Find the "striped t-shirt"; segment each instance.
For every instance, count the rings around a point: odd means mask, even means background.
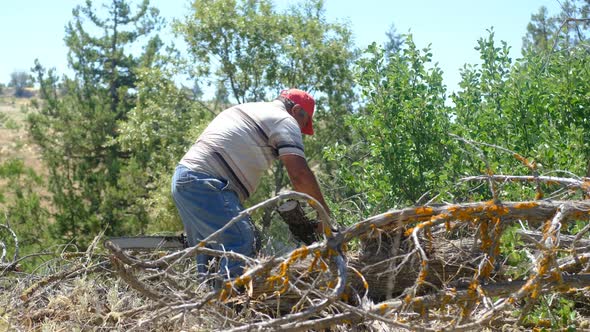
[[[247,103],[235,106],[221,112],[208,126],[198,139],[181,160],[181,164],[195,171],[205,173],[228,181],[229,188],[235,191],[242,201],[249,197],[257,187],[261,178],[270,167],[273,161],[282,155],[295,154],[305,158],[301,131],[296,121],[286,110],[283,102],[277,100],[270,102]]]

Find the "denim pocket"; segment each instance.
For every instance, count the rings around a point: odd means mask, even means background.
[[[217,191],[221,192],[227,186],[227,182],[219,179],[213,178],[196,178],[192,180],[192,185],[200,189],[215,191]]]
[[[188,172],[184,172],[182,173],[176,174],[175,178],[173,180],[173,184],[177,187],[184,187],[190,185],[193,181],[194,183],[195,178],[190,176]]]

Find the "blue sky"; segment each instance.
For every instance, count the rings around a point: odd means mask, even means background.
[[[511,57],[519,58],[522,39],[526,32],[526,26],[530,20],[531,14],[536,13],[541,6],[547,7],[551,15],[559,12],[559,0],[389,0],[325,0],[326,15],[329,21],[348,22],[353,32],[357,46],[364,47],[374,41],[381,44],[385,39],[385,33],[391,24],[395,24],[398,33],[411,32],[417,45],[421,48],[431,44],[433,59],[443,69],[445,83],[450,91],[456,90],[459,79],[459,69],[466,63],[479,63],[478,54],[474,49],[478,38],[487,36],[486,29],[493,27],[497,41],[504,40],[512,47]],[[71,9],[85,0],[32,0],[26,1],[0,0],[0,30],[2,34],[0,56],[0,83],[8,83],[11,72],[29,70],[37,57],[45,67],[54,67],[59,75],[67,73],[67,49],[63,43],[64,27],[72,17]],[[188,14],[190,0],[151,0],[152,4],[161,10],[161,14],[167,19],[180,18]],[[276,7],[281,10],[298,1],[286,0],[275,0]]]

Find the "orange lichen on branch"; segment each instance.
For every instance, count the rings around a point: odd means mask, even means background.
[[[432,234],[431,228],[429,228],[425,230],[425,234],[427,241],[426,246],[427,244],[427,251],[430,253],[432,253],[434,249],[434,242],[435,242],[434,238]]]
[[[486,252],[488,248],[492,245],[492,241],[489,235],[489,220],[485,220],[480,223],[480,239],[481,241],[480,248],[482,252]]]
[[[319,249],[314,251],[314,257],[312,261],[308,270],[310,272],[312,272],[314,269],[318,261],[321,256],[321,252]]]
[[[232,287],[231,282],[226,282],[224,285],[224,287],[220,293],[219,298],[220,301],[224,301],[230,298],[233,292],[233,288]]]
[[[543,240],[545,240],[546,239],[551,226],[551,220],[546,220],[543,227]]]
[[[352,268],[354,269],[352,269],[363,282],[363,288],[364,286],[365,290],[368,290],[369,286],[368,282],[366,280],[362,274],[361,272],[356,269]]]
[[[466,317],[470,315],[471,309],[475,303],[479,301],[478,293],[478,289],[480,285],[477,279],[475,277],[470,283],[467,289],[466,295],[465,302],[466,305],[462,306],[460,306],[461,310],[461,317]]]
[[[385,303],[384,303],[380,305],[379,304],[378,308],[381,312],[381,314],[384,314],[387,310],[389,307],[389,305]]]
[[[236,278],[234,282],[234,285],[237,287],[245,285],[251,281],[252,279],[252,277],[250,276],[241,276],[237,278]]]
[[[421,298],[415,298],[413,301],[412,306],[413,304],[414,311],[419,312],[419,313],[422,317],[426,316],[427,311],[423,301]]]
[[[433,221],[427,221],[422,223],[421,223],[416,226],[417,229],[423,229],[421,228],[431,227],[433,225]]]
[[[510,212],[508,207],[505,206],[500,204],[497,204],[493,201],[489,201],[485,203],[485,210],[488,216],[492,217],[495,216],[500,216],[508,214]]]
[[[286,292],[289,288],[289,279],[290,278],[286,277],[283,282],[283,286],[282,287],[279,291],[279,294],[282,294]]]
[[[434,210],[433,209],[432,207],[424,206],[420,206],[422,207],[417,207],[415,211],[416,215],[419,216],[432,215]]]
[[[492,221],[494,225],[494,235],[493,233],[494,238],[492,240],[494,247],[492,251],[493,257],[492,255],[492,259],[500,254],[500,247],[499,247],[501,235],[502,235],[502,227],[501,218],[497,217],[492,219]]]
[[[428,271],[427,266],[428,268],[428,262],[424,260],[421,263],[421,268],[418,277],[416,281],[416,285],[422,285],[426,280],[427,275]]]
[[[414,229],[414,227],[411,227],[407,229],[404,233],[405,236],[408,237],[413,233]]]
[[[328,223],[323,223],[323,228],[324,234],[328,237],[332,237],[333,235],[333,233],[331,229],[330,225],[326,224]]]
[[[546,255],[539,261],[538,266],[538,275],[544,276],[549,270],[550,268],[550,260],[549,255]]]
[[[469,221],[475,218],[474,214],[480,213],[485,210],[485,206],[465,207],[455,206],[451,206],[447,209],[451,215],[451,217],[457,220],[462,221]]]
[[[300,258],[301,259],[305,259],[309,253],[309,250],[307,246],[302,246],[302,247],[295,250],[293,252],[290,256],[288,261],[289,263],[294,261]]]
[[[530,297],[533,299],[537,299],[539,295],[539,287],[538,283],[536,283],[531,286],[532,290],[530,294]]]
[[[295,250],[292,253],[286,261],[280,264],[279,273],[278,275],[269,276],[266,280],[272,286],[278,284],[282,284],[282,287],[279,293],[285,292],[288,288],[288,283],[289,279],[287,275],[288,268],[298,259],[304,259],[309,255],[309,250],[307,246],[303,246]]]
[[[412,296],[408,294],[408,295],[405,296],[404,301],[406,304],[410,304],[412,301]]]
[[[529,162],[526,158],[522,156],[517,153],[514,153],[513,155],[516,159],[520,161],[528,168],[532,170],[536,169],[536,165],[535,161]]]
[[[223,289],[220,294],[219,296],[219,300],[223,302],[224,301],[228,299],[229,297],[228,292],[224,289]]]
[[[554,271],[551,273],[551,277],[550,280],[555,282],[558,283],[562,283],[563,279],[562,278],[562,274],[558,271]]]
[[[446,213],[442,213],[435,215],[430,218],[430,222],[435,222],[443,220],[445,220],[449,219],[450,216]]]
[[[520,203],[516,203],[514,206],[515,209],[528,209],[536,207],[540,205],[536,202],[522,202]]]
[[[439,218],[444,218],[440,216],[442,215],[432,216],[431,220],[420,223],[414,227],[409,228],[404,232],[405,236],[410,236],[415,231],[419,231],[419,230],[424,228],[433,226],[435,221]]]

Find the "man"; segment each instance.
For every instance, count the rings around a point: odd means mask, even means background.
[[[267,171],[275,159],[280,159],[286,168],[294,190],[308,194],[318,200],[330,214],[328,207],[325,202],[317,181],[306,161],[303,146],[302,134],[313,135],[313,118],[315,102],[312,96],[300,89],[289,89],[281,92],[279,97],[271,102],[246,103],[229,108],[220,113],[209,125],[181,160],[175,171],[172,181],[172,194],[177,208],[183,222],[189,245],[193,246],[222,227],[230,220],[243,210],[242,202],[254,192],[261,178]],[[255,240],[254,229],[250,219],[246,218],[236,223],[214,239],[214,243],[207,244],[211,249],[231,251],[248,256],[254,255]],[[234,276],[241,274],[243,267],[240,261],[221,259],[222,274]],[[198,272],[205,272],[209,258],[204,255],[197,255]]]

